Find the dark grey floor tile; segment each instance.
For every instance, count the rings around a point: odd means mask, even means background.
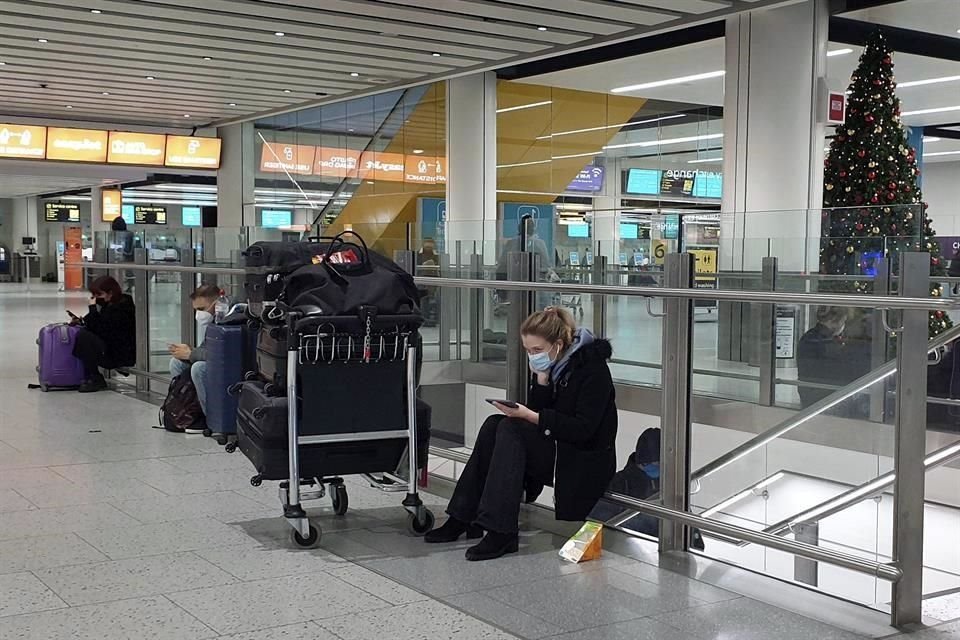
[[[800,615],[782,610],[748,598],[741,598],[736,600],[702,606],[683,611],[676,611],[653,616],[659,621],[682,630],[698,638],[707,639],[735,638],[739,640],[809,640],[813,638],[820,640],[860,640],[862,636],[847,632]]]
[[[674,611],[705,604],[685,593],[632,577],[613,569],[606,568],[493,589],[485,593],[490,597],[547,620],[567,631],[576,631],[630,620],[668,611]]]

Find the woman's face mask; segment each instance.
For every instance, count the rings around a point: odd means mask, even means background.
[[[554,363],[554,361],[551,357],[551,355],[558,345],[556,345],[548,351],[545,351],[528,355],[530,366],[534,371],[544,373],[550,370]]]
[[[652,463],[646,463],[640,465],[642,471],[649,477],[653,479],[659,479],[660,475],[660,462],[654,462]]]

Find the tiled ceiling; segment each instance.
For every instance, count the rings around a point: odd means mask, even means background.
[[[401,85],[446,77],[460,72],[504,66],[577,48],[586,48],[719,17],[745,9],[782,4],[789,0],[387,0],[149,0],[0,0],[0,84],[0,114],[63,118],[183,127],[236,118],[391,85]]]

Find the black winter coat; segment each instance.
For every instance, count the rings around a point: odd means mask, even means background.
[[[584,520],[601,497],[616,472],[616,441],[618,422],[614,387],[607,361],[612,355],[612,348],[607,340],[598,339],[574,353],[563,375],[549,386],[531,385],[528,406],[539,415],[539,429],[543,435],[556,441],[557,453],[554,489],[556,519],[574,521]]]
[[[84,327],[102,339],[106,346],[106,354],[107,362],[113,367],[133,366],[136,362],[136,327],[135,306],[131,296],[124,294],[116,301],[106,304],[101,307],[97,305],[90,305],[89,312],[83,319]]]

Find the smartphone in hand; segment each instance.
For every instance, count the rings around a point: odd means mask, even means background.
[[[487,402],[492,405],[500,405],[512,409],[518,408],[518,403],[511,401],[506,400],[490,399],[486,399],[486,403]]]

